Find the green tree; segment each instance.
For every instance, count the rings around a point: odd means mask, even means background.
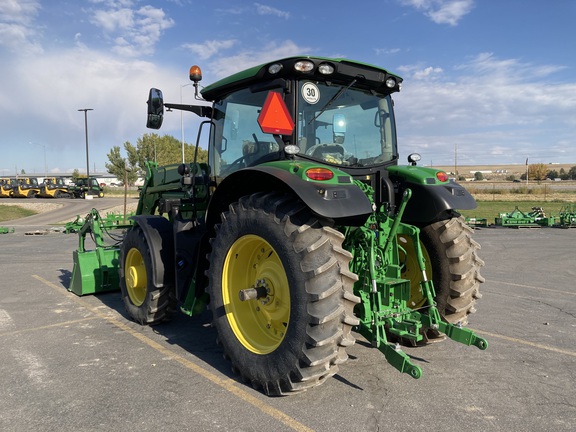
[[[160,166],[172,164],[177,164],[182,162],[182,143],[171,135],[165,135],[161,137],[153,133],[147,134],[137,140],[136,150],[138,154],[138,165],[145,171],[145,161],[156,161]],[[190,144],[184,143],[184,159],[186,163],[190,163],[194,161],[195,146]],[[198,149],[198,153],[197,162],[207,162],[207,151],[203,149]]]
[[[76,183],[80,175],[79,168],[78,170],[77,168],[73,170],[71,178],[72,182]]]
[[[129,184],[133,184],[139,177],[144,177],[146,173],[146,161],[155,161],[161,166],[182,163],[182,147],[181,142],[172,136],[168,135],[160,136],[154,133],[150,134],[145,134],[138,139],[135,146],[129,142],[124,142],[124,149],[127,155],[127,162],[126,167],[131,171]],[[119,180],[123,180],[124,172],[124,168],[123,159],[120,153],[120,147],[116,146],[107,155],[110,162],[105,164],[109,173],[116,175]],[[195,146],[185,143],[184,148],[184,157],[186,162],[190,163],[194,160]],[[197,163],[207,163],[208,157],[208,151],[198,148]]]
[[[569,179],[574,180],[576,180],[576,166],[572,166],[574,167],[571,167],[568,173],[568,175]]]
[[[482,172],[478,171],[476,173],[475,171],[474,177],[475,181],[479,181],[483,180],[483,176]]]
[[[559,176],[558,172],[555,170],[550,170],[547,175],[547,178],[549,178],[553,180],[556,178],[560,177]]]
[[[114,146],[107,155],[109,160],[105,165],[109,173],[115,175],[119,181],[126,181],[128,185],[132,185],[135,183],[139,176],[138,168],[134,160],[135,152],[134,147],[128,142],[124,142],[124,148],[128,154],[127,158],[122,157],[119,146]]]
[[[182,161],[181,143],[174,137],[167,135],[161,137],[158,135],[153,133],[151,134],[146,134],[137,140],[136,149],[138,165],[145,173],[145,161],[155,161],[161,166],[172,164],[181,163]]]
[[[542,163],[537,163],[539,164],[530,164],[528,167],[528,175],[529,180],[534,180],[541,181],[546,179],[547,173],[547,167],[546,165]]]

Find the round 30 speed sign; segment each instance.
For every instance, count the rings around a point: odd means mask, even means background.
[[[302,85],[301,92],[303,98],[307,103],[311,104],[315,104],[319,101],[320,97],[320,93],[319,89],[315,84],[311,82],[307,82]]]

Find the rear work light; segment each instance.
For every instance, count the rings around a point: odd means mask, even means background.
[[[325,168],[311,168],[306,171],[306,176],[312,180],[320,181],[324,181],[332,179],[334,177],[334,173],[330,170]]]
[[[274,63],[268,67],[268,72],[273,75],[279,73],[283,68],[282,64],[278,63]]]
[[[334,68],[331,64],[325,63],[323,63],[319,65],[318,70],[321,74],[325,75],[329,75],[333,73],[334,73]]]
[[[312,71],[314,67],[314,63],[310,61],[304,60],[303,61],[299,61],[294,64],[294,69],[300,72],[308,72]]]

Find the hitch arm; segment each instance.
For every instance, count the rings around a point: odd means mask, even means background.
[[[413,364],[409,356],[405,352],[401,350],[399,344],[386,343],[381,345],[377,348],[385,355],[386,360],[395,368],[402,373],[408,374],[415,379],[419,379],[422,375],[422,369],[418,366]]]
[[[482,350],[486,350],[488,346],[487,340],[475,334],[473,331],[458,324],[452,324],[441,321],[438,324],[438,330],[447,335],[450,339],[468,346],[475,346]],[[432,322],[430,316],[422,314],[420,319],[424,326],[432,327]]]

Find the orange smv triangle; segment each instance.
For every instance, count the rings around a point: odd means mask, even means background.
[[[287,135],[291,135],[294,128],[294,122],[280,93],[276,92],[269,92],[261,112],[258,118],[258,123],[264,133]]]

